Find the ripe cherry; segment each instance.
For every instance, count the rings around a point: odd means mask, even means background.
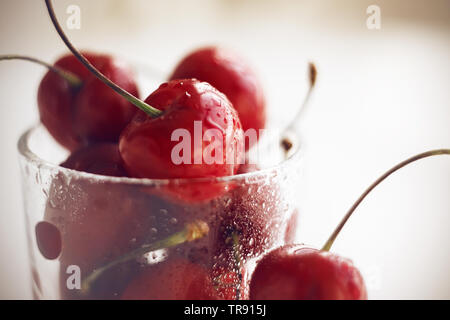
[[[314,249],[296,245],[285,246],[270,252],[260,260],[252,276],[250,284],[250,299],[285,299],[292,300],[297,299],[301,300],[306,299],[367,299],[367,294],[361,274],[350,261],[328,252],[342,228],[360,203],[377,185],[397,170],[413,162],[423,158],[439,155],[450,155],[450,149],[437,149],[416,155],[398,164],[386,172],[368,187],[349,210],[321,250]]]
[[[249,65],[244,59],[233,52],[223,48],[213,47],[207,47],[196,50],[185,57],[177,66],[170,77],[171,80],[176,79],[180,79],[195,78],[209,83],[214,87],[225,94],[231,102],[238,113],[242,124],[243,130],[253,129],[257,132],[265,127],[266,119],[266,110],[265,101],[262,88],[258,78],[255,73]]]
[[[75,170],[89,173],[109,176],[124,177],[128,176],[128,175],[124,168],[117,144],[113,143],[101,143],[83,147],[71,153],[71,155],[60,165],[63,167]]]
[[[170,259],[168,260],[148,267],[131,282],[125,290],[122,296],[123,300],[215,300],[218,298],[214,290],[211,278],[206,269],[200,266],[183,259]]]
[[[355,300],[368,299],[362,276],[351,261],[334,254],[308,248],[298,245],[279,248],[265,255],[259,263],[253,274],[250,285],[250,299],[255,300]]]
[[[240,121],[235,111],[226,97],[207,83],[191,79],[185,80],[174,80],[163,84],[144,101],[150,105],[164,111],[163,115],[153,119],[140,112],[125,129],[120,138],[119,149],[128,172],[135,177],[163,179],[168,178],[189,178],[226,176],[235,174],[239,166],[239,150],[243,137]],[[181,141],[189,147],[174,155],[175,146],[180,145],[179,140],[174,141],[173,134],[178,131],[186,134]],[[208,132],[217,132],[217,136],[213,137],[213,142],[218,143],[220,154],[215,154],[216,149],[211,149],[209,154],[205,149],[212,144],[207,139]],[[183,161],[177,164],[173,156],[181,156]],[[227,152],[231,154],[231,158],[227,159]]]
[[[65,79],[51,70],[47,72],[40,84],[38,91],[38,104],[41,121],[46,127],[52,136],[62,145],[70,150],[74,150],[83,145],[94,141],[104,141],[117,142],[121,132],[135,114],[136,108],[125,99],[111,91],[107,86],[97,79],[72,55],[65,55],[56,62],[55,66],[76,76],[82,81],[81,86],[73,86]],[[135,95],[139,93],[130,68],[120,60],[111,56],[86,52],[85,55],[88,60],[110,78]]]

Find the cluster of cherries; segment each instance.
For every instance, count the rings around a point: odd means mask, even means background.
[[[232,148],[243,140],[243,130],[250,128],[261,129],[265,124],[265,107],[260,86],[250,68],[242,69],[244,65],[237,56],[227,53],[222,49],[212,47],[199,50],[193,53],[180,63],[167,83],[163,84],[144,101],[161,114],[151,116],[137,109],[132,103],[112,90],[95,76],[72,54],[64,56],[56,62],[55,66],[73,74],[80,80],[81,84],[71,84],[55,72],[49,71],[41,82],[38,93],[38,102],[41,120],[51,134],[61,145],[74,152],[66,164],[76,169],[93,173],[156,179],[214,177],[226,176],[236,174],[240,165],[219,160],[213,164],[190,164],[174,164],[171,158],[171,151],[178,142],[170,140],[172,133],[178,129],[185,129],[194,137],[194,121],[201,121],[203,132],[212,129],[220,130],[224,141],[235,141]],[[137,85],[130,69],[121,61],[111,56],[89,53],[83,53],[87,60],[112,81],[134,96],[138,95]],[[210,71],[210,75],[201,69],[196,73],[196,65],[202,65]],[[243,152],[237,148],[230,151],[236,153]],[[199,150],[192,150],[192,158]],[[206,145],[200,145],[201,153]],[[116,157],[116,149],[120,153],[120,157]],[[252,112],[256,112],[258,116],[254,117]],[[225,53],[228,59],[222,58]]]
[[[88,52],[80,53],[70,44],[57,22],[50,1],[46,0],[50,15],[58,32],[73,53],[62,57],[53,65],[40,83],[38,94],[38,103],[41,121],[56,141],[72,152],[62,166],[70,169],[108,176],[161,179],[175,179],[231,176],[248,170],[248,166],[241,166],[236,162],[228,163],[225,158],[230,146],[224,142],[233,141],[231,151],[236,159],[245,156],[245,150],[237,147],[244,139],[244,130],[253,129],[257,132],[266,126],[266,113],[263,92],[257,76],[243,59],[232,52],[216,47],[203,48],[188,55],[176,67],[169,79],[143,101],[138,99],[138,90],[133,74],[125,63],[109,55]],[[102,267],[90,263],[110,250],[109,241],[117,241],[117,234],[134,234],[139,231],[126,224],[131,220],[137,220],[143,234],[149,231],[144,222],[148,214],[139,212],[140,200],[145,208],[156,206],[145,193],[135,204],[122,203],[123,208],[114,208],[115,204],[106,204],[106,212],[123,209],[128,214],[109,218],[96,214],[89,218],[93,229],[81,234],[69,224],[65,226],[65,232],[70,235],[66,244],[73,247],[62,255],[70,261],[83,255],[92,274],[86,280],[86,291],[90,290],[94,282],[118,280],[121,272],[134,275],[124,280],[119,297],[125,299],[367,299],[367,294],[361,274],[350,261],[328,252],[335,238],[359,202],[351,210],[322,250],[292,244],[270,251],[261,258],[251,275],[243,264],[231,269],[220,265],[211,270],[181,255],[130,273],[128,262],[147,252],[171,247],[203,237],[211,227],[199,222],[186,222],[186,228],[150,245],[131,250],[124,245],[120,250],[119,259]],[[194,136],[194,121],[201,121],[203,131],[214,129],[222,133],[223,161],[211,164],[204,163],[173,164],[171,153],[176,143],[170,138],[175,129],[183,129]],[[247,238],[243,237],[249,225],[254,225],[253,230],[262,229],[268,218],[248,217],[241,213],[247,208],[232,207],[226,215],[234,229],[227,233],[227,225],[221,226],[220,233],[228,236],[218,242],[237,240],[240,250],[255,256],[263,253],[267,248],[257,241],[254,232]],[[177,195],[183,204],[176,202],[164,202],[164,206],[176,206],[174,210],[182,212],[186,203],[194,204],[220,197],[225,192],[234,192],[230,186],[213,187],[206,183],[197,188],[171,188],[161,191]],[[49,259],[57,258],[61,249],[59,233],[44,223],[36,229],[40,251]],[[192,144],[192,157],[209,146],[206,142],[200,145]],[[49,207],[46,217],[65,220]],[[236,258],[235,243],[228,248],[229,259]],[[95,241],[85,242],[87,233],[94,235]],[[288,225],[286,239],[294,228]],[[111,277],[104,276],[115,267]],[[431,152],[420,157],[439,154]],[[234,196],[241,197],[244,193],[238,192]],[[177,218],[184,219],[181,213]]]

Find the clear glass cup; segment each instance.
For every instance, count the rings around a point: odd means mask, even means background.
[[[24,133],[18,144],[29,250],[31,261],[33,295],[38,299],[114,299],[130,297],[126,292],[133,292],[132,283],[145,282],[146,275],[156,286],[166,280],[157,277],[168,277],[165,268],[182,271],[191,269],[207,278],[201,286],[208,286],[208,295],[202,294],[198,298],[245,299],[248,293],[245,288],[256,259],[266,251],[290,241],[295,233],[299,202],[299,188],[302,172],[301,152],[297,152],[278,165],[267,169],[221,178],[156,180],[109,177],[75,171],[57,166],[68,154],[57,145],[42,126],[38,125]],[[184,279],[179,286],[189,282]],[[184,288],[172,289],[183,292]]]

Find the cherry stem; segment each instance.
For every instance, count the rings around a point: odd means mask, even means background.
[[[0,61],[11,60],[22,60],[31,62],[36,63],[45,67],[54,72],[60,76],[64,79],[73,87],[77,88],[82,85],[82,81],[79,77],[72,73],[68,71],[66,71],[59,67],[55,66],[43,61],[36,58],[20,55],[11,54],[7,55],[0,55]]]
[[[149,244],[145,244],[138,248],[122,256],[95,270],[87,277],[82,281],[81,292],[87,295],[90,291],[93,283],[107,270],[115,266],[142,256],[147,253],[176,246],[186,242],[190,242],[204,237],[209,231],[208,225],[204,221],[197,220],[186,224],[182,230],[166,238]]]
[[[72,44],[68,38],[65,34],[56,17],[51,0],[45,0],[49,15],[56,30],[63,41],[69,49],[80,62],[91,72],[99,79],[108,86],[131,103],[143,111],[151,117],[157,117],[161,115],[162,111],[155,108],[149,105],[131,94],[114,83],[109,79],[89,62]]]
[[[283,148],[285,152],[286,157],[287,157],[294,144],[291,138],[294,131],[306,110],[309,103],[309,101],[314,89],[317,77],[317,70],[314,63],[310,62],[308,70],[309,84],[309,88],[307,93],[303,100],[303,102],[292,121],[289,124],[284,130],[281,139],[280,143]]]
[[[238,286],[236,286],[236,300],[241,300],[240,294],[242,282],[242,272],[241,274],[242,266],[242,262],[241,255],[239,251],[240,238],[239,235],[234,232],[233,232],[232,236],[233,244],[233,252],[235,265],[235,269],[237,267],[238,270],[239,280],[240,281]]]
[[[317,77],[317,70],[314,64],[315,63],[310,62],[308,66],[308,70],[309,88],[307,93],[300,108],[298,110],[295,116],[288,126],[285,131],[288,131],[293,129],[297,125],[299,121],[302,117],[304,113],[307,108],[309,101],[315,87],[315,85]]]
[[[232,237],[233,254],[235,262],[239,267],[243,267],[240,265],[242,264],[241,257],[239,250],[240,244],[240,239],[239,235],[235,232],[233,232],[231,237]]]
[[[324,251],[329,251],[335,240],[347,221],[358,206],[371,191],[379,184],[389,176],[401,168],[411,163],[421,159],[433,156],[442,155],[450,155],[450,149],[437,149],[418,154],[408,159],[401,162],[389,170],[381,176],[366,189],[354,204],[353,204],[327,241],[321,250]]]

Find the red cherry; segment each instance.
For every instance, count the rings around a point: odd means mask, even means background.
[[[200,266],[183,259],[171,259],[146,268],[142,273],[135,277],[125,290],[122,296],[123,300],[216,300],[217,297],[207,270]]]
[[[111,143],[100,143],[80,148],[74,152],[60,165],[63,167],[75,170],[96,174],[111,176],[124,177],[128,175],[125,170],[120,155],[117,144]]]
[[[73,55],[66,55],[55,62],[56,66],[77,76],[82,82],[81,87],[73,87],[69,82],[53,71],[48,71],[41,82],[38,91],[38,104],[41,121],[46,127],[52,136],[62,145],[71,151],[86,143],[94,141],[106,141],[117,142],[120,133],[135,114],[137,108],[115,93],[99,80],[94,77]],[[137,88],[131,70],[121,61],[110,56],[91,53],[85,53],[86,58],[112,80],[133,94],[137,95]]]
[[[243,150],[242,146],[243,134],[238,116],[226,97],[207,83],[191,79],[186,80],[174,80],[163,84],[144,101],[157,109],[164,111],[162,115],[156,118],[151,118],[140,111],[125,129],[120,138],[119,149],[127,171],[134,177],[163,179],[172,178],[192,178],[228,176],[236,173],[243,156]],[[220,192],[228,190],[227,184],[221,183],[213,184],[209,183],[199,184],[194,187],[190,184],[185,186],[170,185],[166,191],[174,191],[195,200],[203,200],[212,198]],[[186,133],[187,145],[191,149],[180,152],[183,157],[187,151],[187,160],[180,163],[175,162],[172,155],[173,150],[185,139],[184,137],[177,141],[172,141],[172,134],[177,131]],[[213,143],[205,140],[205,135],[214,131],[218,136],[213,138],[213,142],[217,144],[217,148],[212,148]],[[196,132],[195,126],[200,129]],[[211,153],[207,151],[215,149]]]
[[[209,83],[217,89],[225,94],[231,102],[238,113],[242,124],[243,130],[254,129],[259,133],[259,129],[265,128],[266,115],[265,101],[262,88],[258,78],[249,65],[244,59],[233,52],[222,48],[212,47],[207,47],[195,51],[191,53],[182,60],[175,69],[169,79],[180,79],[195,78]]]
[[[235,174],[239,166],[233,157],[233,162],[226,161],[226,149],[227,145],[234,156],[238,151],[238,145],[242,140],[242,131],[238,116],[225,96],[208,84],[191,79],[186,80],[176,80],[163,84],[144,101],[151,105],[165,112],[158,118],[151,118],[140,111],[120,136],[120,152],[125,163],[127,169],[134,177],[149,178],[189,178],[226,176]],[[185,129],[189,135],[191,151],[188,160],[191,164],[175,164],[172,158],[172,152],[179,141],[171,141],[174,130]],[[222,135],[223,139],[220,143],[220,148],[223,152],[220,159],[223,163],[207,164],[204,156],[205,148],[211,144],[203,141],[204,133],[210,129],[215,129]],[[201,122],[200,148],[195,149],[194,121]],[[201,164],[195,164],[195,156],[199,152]]]
[[[279,248],[265,255],[257,265],[250,283],[250,299],[255,300],[367,300],[367,294],[363,279],[360,273],[350,260],[341,257],[335,254],[305,247],[298,245],[292,245]]]

